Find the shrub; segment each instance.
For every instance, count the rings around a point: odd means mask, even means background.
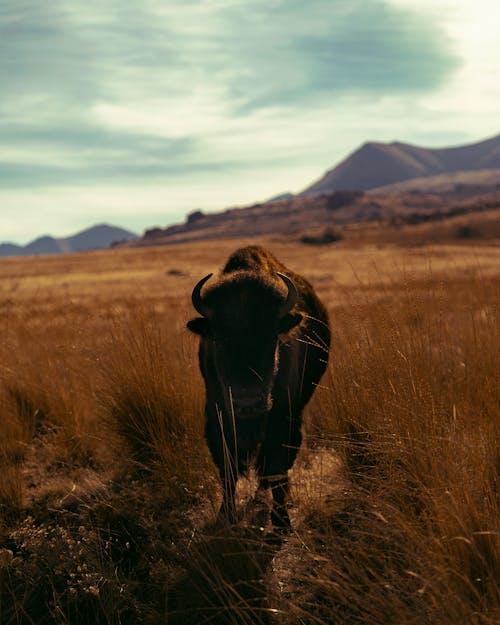
[[[343,240],[344,237],[341,231],[333,228],[329,227],[324,230],[322,234],[318,235],[305,235],[300,238],[301,242],[307,245],[326,245],[337,242]]]
[[[464,225],[457,228],[455,232],[455,237],[458,239],[464,239],[477,238],[481,236],[481,234],[478,228],[468,225]]]
[[[364,193],[363,191],[338,191],[326,197],[326,208],[329,210],[336,210],[343,207],[355,203],[359,199],[363,197]]]

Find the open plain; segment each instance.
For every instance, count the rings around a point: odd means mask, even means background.
[[[215,521],[221,491],[203,439],[203,387],[197,364],[196,340],[184,326],[194,314],[190,301],[192,286],[206,273],[219,269],[234,248],[253,241],[224,239],[161,247],[142,247],[61,256],[3,259],[0,265],[0,622],[4,625],[233,623],[237,624],[492,625],[500,620],[499,500],[500,356],[500,249],[494,241],[454,240],[414,246],[406,234],[403,242],[345,240],[333,245],[310,246],[278,236],[258,239],[289,267],[309,278],[330,312],[333,340],[329,369],[306,411],[307,439],[292,471],[292,534],[278,540],[270,534],[250,502],[252,479],[239,483],[239,523],[229,527]]]

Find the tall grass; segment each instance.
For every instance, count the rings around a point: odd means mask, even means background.
[[[382,624],[489,625],[499,622],[499,383],[500,326],[498,316],[499,276],[491,267],[472,262],[464,273],[439,256],[439,272],[421,265],[415,273],[389,267],[391,255],[384,250],[384,276],[360,257],[361,277],[333,282],[328,263],[311,267],[331,313],[333,332],[331,365],[308,411],[309,446],[300,454],[292,473],[292,534],[283,541],[271,540],[254,527],[250,512],[241,501],[243,522],[234,528],[213,523],[221,494],[203,438],[203,390],[196,357],[196,340],[186,332],[190,276],[176,292],[169,290],[168,304],[158,295],[143,298],[124,283],[107,295],[106,273],[95,287],[98,304],[67,302],[65,287],[33,300],[22,287],[18,302],[11,298],[0,353],[0,621],[3,625],[26,624],[161,623]],[[92,292],[92,280],[85,278],[87,293]]]
[[[500,328],[495,300],[499,279],[453,277],[445,283],[431,277],[424,281],[410,281],[398,288],[388,287],[374,297],[367,291],[359,301],[351,302],[334,312],[335,331],[333,364],[328,382],[332,394],[323,398],[316,430],[321,445],[332,445],[343,453],[349,483],[348,492],[334,513],[308,519],[319,530],[307,548],[321,555],[320,573],[304,572],[300,585],[316,597],[308,618],[300,611],[303,622],[328,622],[331,617],[336,623],[494,623],[499,616],[499,526],[498,485],[500,424],[498,371],[500,348]]]
[[[18,309],[19,317],[27,322],[11,327],[2,344],[0,438],[0,623],[115,623],[158,622],[164,612],[163,587],[175,559],[173,537],[180,540],[189,525],[187,518],[205,503],[213,485],[206,447],[202,443],[202,386],[195,372],[194,345],[172,340],[172,318],[160,319],[152,308],[131,302],[117,310],[114,305],[97,316],[89,312],[75,325],[75,318],[45,325],[39,315],[27,320],[27,310]],[[57,310],[59,302],[56,298],[49,305]]]
[[[126,444],[127,454],[139,469],[154,470],[162,475],[162,480],[168,487],[174,499],[191,487],[196,488],[200,473],[206,472],[207,455],[201,451],[203,434],[203,396],[201,384],[196,378],[196,364],[192,357],[193,350],[186,349],[185,342],[173,339],[162,325],[162,320],[153,314],[148,316],[146,311],[141,310],[131,313],[112,325],[112,348],[102,358],[102,387],[100,391],[100,400],[103,411],[103,418],[113,432],[120,436],[119,445]],[[197,454],[196,462],[193,462],[193,454]]]

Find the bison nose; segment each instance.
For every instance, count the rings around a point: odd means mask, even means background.
[[[242,408],[251,408],[257,406],[263,402],[258,398],[253,397],[249,396],[245,397],[246,396],[233,396],[233,403],[235,407]]]
[[[234,411],[241,417],[246,416],[258,415],[268,411],[271,407],[272,403],[270,396],[263,395],[262,392],[253,392],[249,389],[231,387],[231,399]]]

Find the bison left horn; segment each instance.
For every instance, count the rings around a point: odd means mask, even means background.
[[[208,308],[204,304],[201,297],[201,290],[205,283],[214,275],[210,273],[199,281],[195,286],[192,292],[192,302],[194,307],[198,313],[204,317],[208,316],[209,312]]]
[[[297,289],[293,281],[289,277],[284,274],[277,272],[277,274],[283,281],[287,287],[288,291],[286,300],[281,307],[279,313],[281,319],[283,317],[294,307],[298,300],[298,294]]]

